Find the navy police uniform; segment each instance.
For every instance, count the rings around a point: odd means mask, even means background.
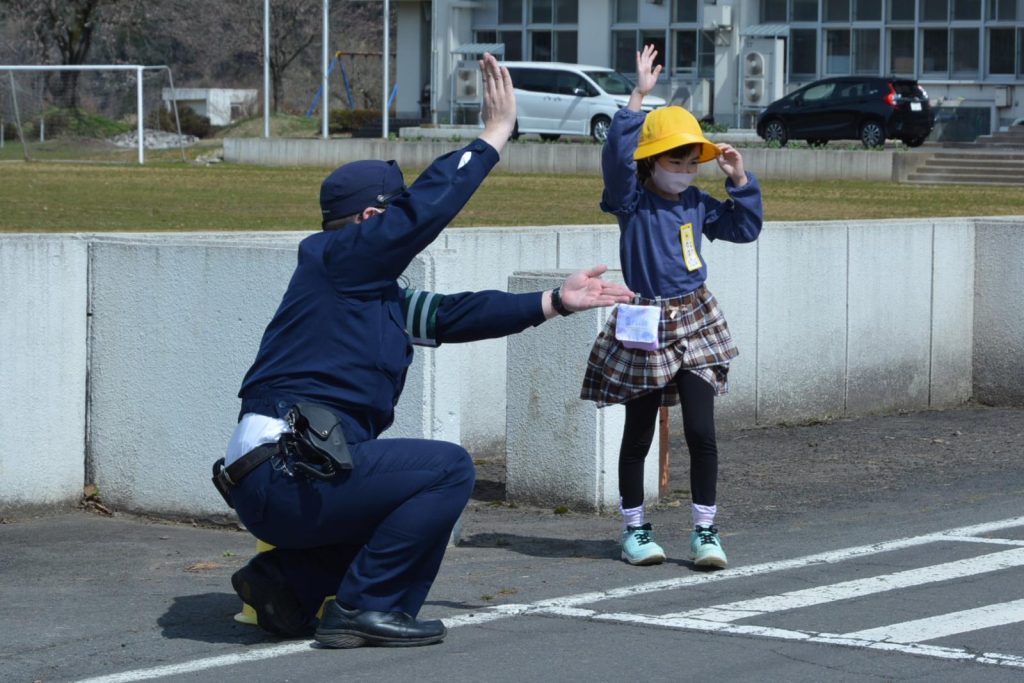
[[[241,414],[284,419],[293,405],[312,402],[332,410],[341,422],[353,466],[328,478],[309,477],[291,467],[286,455],[274,455],[233,485],[229,497],[243,523],[258,538],[275,546],[276,570],[295,591],[306,617],[314,615],[325,595],[336,594],[339,605],[351,609],[418,614],[437,573],[452,530],[471,494],[475,474],[469,454],[459,445],[426,439],[378,439],[390,425],[414,354],[407,323],[415,313],[418,321],[408,327],[432,345],[504,336],[544,322],[541,294],[488,291],[439,296],[403,289],[397,281],[412,259],[433,241],[460,210],[499,159],[496,150],[480,139],[438,159],[405,191],[395,162],[357,162],[341,167],[325,181],[320,197],[327,221],[347,200],[330,197],[333,188],[351,196],[353,183],[380,190],[378,198],[387,210],[363,221],[311,235],[299,244],[297,265],[278,310],[267,327],[255,361],[241,384]],[[359,213],[369,204],[358,201],[339,212]]]

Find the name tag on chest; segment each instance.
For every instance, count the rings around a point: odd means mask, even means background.
[[[680,237],[682,256],[686,267],[688,271],[692,272],[700,269],[703,265],[696,246],[693,226],[690,222],[680,227]]]

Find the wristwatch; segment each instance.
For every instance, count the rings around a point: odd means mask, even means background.
[[[573,312],[566,307],[561,298],[560,291],[560,287],[555,287],[551,293],[551,304],[555,311],[557,312],[562,316],[567,316],[572,314]]]

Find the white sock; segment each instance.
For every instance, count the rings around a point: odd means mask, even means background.
[[[645,523],[645,511],[643,503],[638,507],[627,509],[623,508],[620,499],[620,507],[623,517],[624,530],[626,526],[639,527]]]
[[[692,517],[694,526],[700,526],[705,527],[712,526],[717,512],[717,505],[706,506],[704,505],[692,504]]]

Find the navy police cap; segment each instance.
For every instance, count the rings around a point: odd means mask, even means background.
[[[383,207],[399,195],[405,190],[404,180],[401,170],[395,161],[363,160],[348,163],[336,169],[323,181],[320,191],[320,201],[323,224],[359,213],[371,206]]]

